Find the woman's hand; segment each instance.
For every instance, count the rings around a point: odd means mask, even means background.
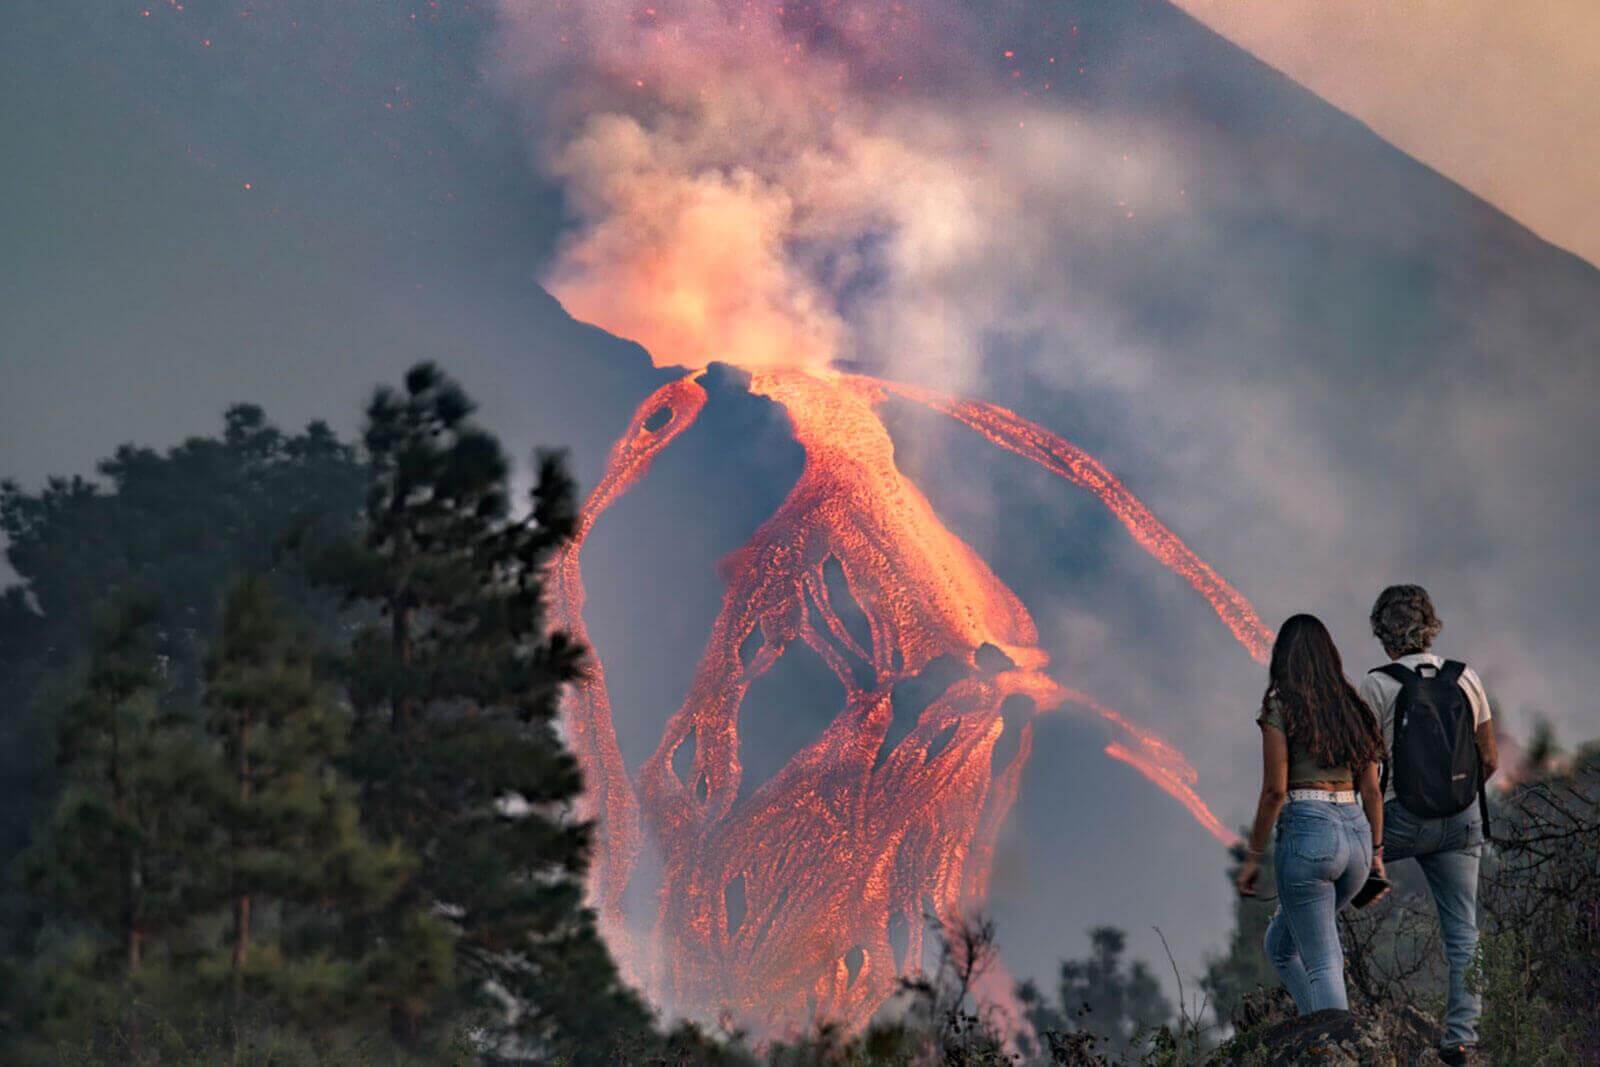
[[[1246,842],[1246,850],[1243,863],[1235,878],[1235,886],[1241,896],[1254,897],[1261,870],[1262,851],[1271,841],[1272,828],[1287,799],[1288,757],[1286,733],[1276,725],[1260,720],[1263,748],[1263,763],[1262,784],[1256,815]]]
[[[1240,895],[1246,897],[1254,897],[1261,870],[1261,863],[1259,857],[1247,856],[1243,862],[1235,878],[1235,886]]]
[[[1382,854],[1374,856],[1369,874],[1369,878],[1377,878],[1389,882]],[[1393,886],[1385,886],[1384,890],[1371,899],[1374,903],[1388,894]]]

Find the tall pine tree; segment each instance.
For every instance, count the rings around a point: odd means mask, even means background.
[[[164,662],[155,650],[154,608],[148,599],[124,596],[106,607],[97,619],[82,687],[64,708],[58,731],[58,760],[68,785],[51,821],[49,837],[34,854],[30,868],[34,883],[66,912],[115,937],[122,971],[135,975],[143,966],[150,939],[188,917],[197,885],[184,853],[208,833],[200,795],[206,755],[164,700]]]
[[[363,815],[376,834],[396,836],[417,859],[417,871],[389,915],[388,938],[434,943],[442,923],[452,950],[448,974],[432,966],[398,967],[390,977],[395,1023],[403,1035],[417,1039],[440,1014],[432,1009],[444,991],[458,1008],[483,1008],[484,1053],[494,1057],[603,1061],[615,1041],[647,1033],[650,1015],[622,984],[581,897],[591,829],[569,815],[581,778],[555,727],[559,693],[580,668],[581,649],[548,631],[542,587],[545,564],[574,529],[574,486],[558,456],[541,455],[528,514],[513,516],[508,493],[508,463],[497,441],[469,419],[474,406],[458,385],[429,363],[408,372],[403,391],[379,389],[368,408],[364,438],[372,471],[364,538],[324,557],[318,570],[371,618],[354,640],[346,671],[357,724],[350,763],[363,791]]]
[[[318,672],[313,647],[260,576],[239,580],[224,602],[220,629],[206,669],[206,728],[215,740],[212,809],[220,838],[211,858],[211,904],[231,914],[225,941],[228,975],[236,1007],[245,993],[268,1008],[284,1008],[298,1022],[315,1027],[359,1019],[374,997],[368,979],[379,960],[352,947],[352,933],[390,904],[413,866],[398,844],[382,847],[369,840],[360,824],[354,787],[335,770],[348,748],[349,719]],[[271,921],[266,940],[259,929],[263,917]]]
[[[24,946],[26,964],[10,966],[1,994],[20,1029],[0,1034],[0,1057],[44,1056],[54,1041],[95,1041],[110,1032],[135,1057],[145,1048],[150,1024],[145,995],[164,986],[181,934],[204,891],[196,858],[204,853],[212,832],[203,803],[208,758],[191,714],[171,693],[170,661],[159,653],[154,599],[123,592],[96,610],[86,660],[47,689],[41,705],[56,721],[56,758],[61,789],[21,866],[30,896],[43,903],[39,924]]]

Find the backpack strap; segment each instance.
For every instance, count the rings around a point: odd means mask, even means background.
[[[1392,662],[1372,669],[1367,673],[1386,675],[1399,684],[1403,690],[1411,685],[1422,681],[1421,674],[1397,662]],[[1380,779],[1380,797],[1388,792],[1391,763],[1387,750],[1381,762]],[[1396,741],[1392,733],[1390,742],[1391,748]]]
[[[1372,669],[1367,673],[1372,674],[1382,673],[1404,686],[1421,680],[1421,675],[1412,669],[1396,662],[1392,662]]]
[[[1479,787],[1478,802],[1481,820],[1481,833],[1486,843],[1492,843],[1493,839],[1487,797],[1487,786],[1482,774],[1480,756]]]
[[[1466,668],[1464,662],[1448,660],[1439,666],[1436,678],[1454,685],[1459,682]]]

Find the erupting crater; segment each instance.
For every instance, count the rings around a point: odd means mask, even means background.
[[[564,710],[564,728],[589,783],[583,814],[600,822],[590,890],[604,931],[628,975],[659,1003],[702,1017],[724,1016],[762,1033],[786,1033],[819,1017],[858,1027],[895,991],[897,977],[921,967],[927,912],[947,918],[966,913],[985,901],[992,851],[1031,752],[1032,718],[1006,713],[1020,703],[1039,714],[1067,706],[1102,717],[1118,734],[1104,749],[1168,792],[1220,841],[1234,841],[1194,790],[1195,772],[1178,749],[1092,699],[1052,680],[1029,612],[980,557],[941,523],[927,499],[896,466],[892,441],[876,409],[891,395],[949,414],[987,438],[1095,494],[1150,554],[1191,583],[1253,657],[1262,660],[1272,639],[1247,601],[1159,521],[1091,455],[1003,408],[873,378],[823,370],[758,368],[748,388],[781,406],[804,453],[803,473],[779,508],[723,565],[725,595],[690,688],[634,780],[619,753],[600,652]],[[796,640],[819,656],[843,685],[845,704],[823,733],[769,780],[742,788],[738,738],[743,697]],[[552,567],[554,621],[587,643],[579,553],[600,515],[644,475],[660,452],[694,422],[707,400],[694,372],[659,389],[639,407],[581,513],[577,535]],[[895,686],[918,678],[938,658],[966,667],[896,740],[889,737]],[[656,915],[649,935],[630,938],[623,898],[647,840],[663,862]],[[1008,979],[992,971],[990,996],[1009,1001]],[[997,741],[1013,728],[1019,736],[997,754]],[[865,615],[865,632],[845,620]]]

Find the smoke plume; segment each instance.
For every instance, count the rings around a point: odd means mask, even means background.
[[[1008,55],[964,44],[963,22],[942,5],[764,5],[698,0],[649,7],[619,0],[567,4],[503,0],[499,69],[519,99],[534,102],[537,164],[562,184],[574,224],[545,281],[573,315],[644,344],[658,363],[696,367],[717,359],[752,368],[863,362],[957,387],[969,380],[986,342],[996,335],[1044,330],[1058,313],[1040,296],[1081,202],[1151,202],[1152,154],[1131,163],[1125,143],[1025,92],[1004,89]]]

